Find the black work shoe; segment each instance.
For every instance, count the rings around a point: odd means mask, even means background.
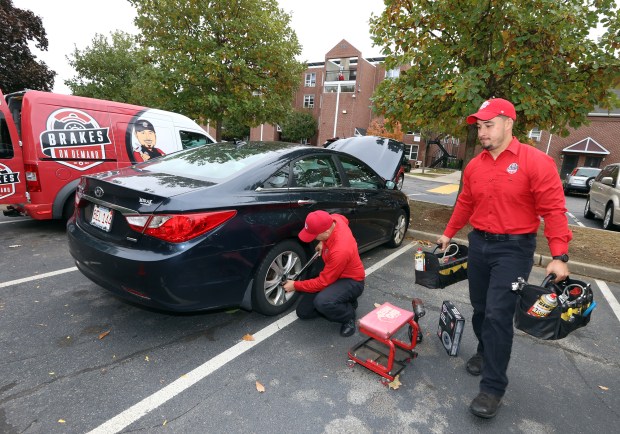
[[[483,355],[478,353],[477,353],[468,360],[466,364],[466,368],[467,372],[474,376],[478,376],[481,374],[483,366]]]
[[[354,319],[350,319],[350,320],[342,324],[340,332],[341,336],[346,337],[352,336],[356,331],[355,321]]]
[[[470,412],[475,415],[482,418],[493,418],[496,414],[500,405],[501,401],[501,397],[489,394],[485,392],[480,392],[474,399],[470,405]]]

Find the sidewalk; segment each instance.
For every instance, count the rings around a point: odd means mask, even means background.
[[[460,184],[461,176],[462,171],[455,171],[449,174],[436,176],[422,175],[423,171],[427,174],[432,173],[433,169],[428,168],[424,169],[418,168],[420,169],[413,169],[408,173],[405,174],[407,177],[429,181],[447,184]]]

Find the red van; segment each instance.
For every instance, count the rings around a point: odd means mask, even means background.
[[[37,220],[68,218],[73,212],[74,192],[81,175],[114,170],[179,150],[215,142],[196,122],[180,114],[128,104],[75,96],[36,91],[25,91],[4,95],[0,92],[0,204],[8,205],[5,215],[28,215]]]

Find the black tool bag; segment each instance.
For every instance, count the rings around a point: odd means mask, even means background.
[[[552,274],[545,278],[540,286],[529,284],[519,277],[519,282],[513,283],[512,290],[516,292],[519,296],[514,318],[514,323],[516,328],[532,336],[546,340],[553,340],[562,339],[575,330],[588,324],[591,318],[591,312],[596,306],[590,284],[582,281],[568,278],[558,284],[552,281],[556,277]],[[527,311],[544,295],[554,293],[557,297],[557,306],[547,315],[543,317],[534,316]]]
[[[468,249],[466,245],[452,243],[444,252],[438,251],[439,245],[431,252],[425,252],[424,267],[424,271],[415,270],[416,283],[429,288],[443,288],[463,280],[467,279],[467,261]]]

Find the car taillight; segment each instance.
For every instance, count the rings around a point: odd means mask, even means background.
[[[26,181],[27,190],[30,192],[40,192],[41,190],[40,177],[39,179],[38,166],[35,164],[24,164]]]
[[[86,186],[86,182],[85,178],[81,178],[76,190],[74,200],[75,198],[75,206],[76,208],[80,207],[82,197],[83,197]]]
[[[219,226],[236,215],[236,210],[225,210],[212,212],[185,214],[138,215],[129,215],[125,217],[131,229],[168,242],[178,243],[187,241],[203,234]]]
[[[570,176],[574,176],[577,172],[578,169],[576,168],[571,172]]]

